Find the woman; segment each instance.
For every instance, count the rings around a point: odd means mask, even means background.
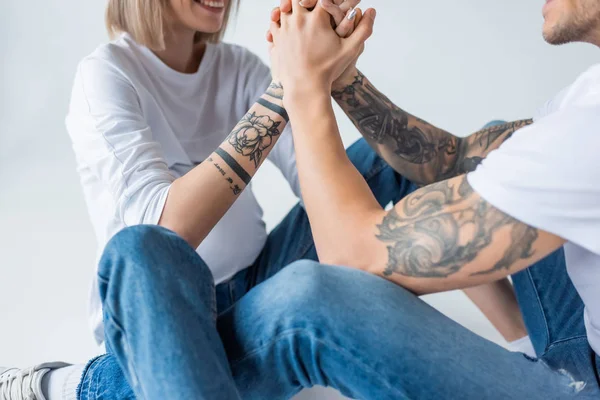
[[[237,6],[237,0],[109,0],[105,21],[114,41],[100,47],[78,65],[67,122],[90,215],[98,240],[98,252],[106,254],[92,286],[90,320],[97,343],[105,343],[109,354],[91,361],[87,367],[46,364],[24,372],[23,387],[35,381],[33,394],[41,399],[63,398],[64,387],[75,388],[83,372],[79,398],[105,398],[94,393],[98,379],[104,379],[103,392],[118,398],[138,397],[171,398],[191,398],[187,392],[149,390],[135,364],[150,366],[148,347],[158,350],[168,341],[166,353],[191,352],[197,349],[194,364],[177,366],[192,372],[201,359],[204,370],[181,379],[197,382],[194,392],[199,398],[237,398],[215,321],[216,315],[228,309],[252,287],[268,279],[285,266],[301,258],[317,258],[304,209],[297,206],[271,234],[267,235],[260,206],[249,187],[251,178],[267,157],[279,168],[296,195],[300,196],[292,137],[286,128],[287,117],[282,108],[281,88],[271,82],[270,71],[259,58],[244,48],[220,42],[228,21]],[[197,285],[192,285],[190,296],[181,296],[183,284],[193,279],[186,272],[146,265],[145,272],[129,268],[114,268],[116,276],[101,267],[108,264],[110,249],[128,242],[127,233],[117,236],[107,248],[108,241],[123,228],[140,225],[162,226],[182,239],[201,256],[195,262]],[[383,188],[377,195],[385,205],[393,200],[397,177],[362,141],[349,150],[361,164],[356,167],[369,174],[373,187]],[[135,248],[152,240],[152,236],[165,235],[185,247],[175,236],[157,228],[130,228],[133,243],[122,253],[135,254]],[[16,374],[4,375],[3,391],[23,390],[14,378]],[[193,321],[178,310],[194,308],[197,318]],[[122,338],[123,323],[137,336]],[[340,8],[346,12],[361,0],[350,0]],[[121,371],[126,371],[128,386]],[[75,397],[74,389],[66,397]]]
[[[241,338],[231,336],[237,325],[226,324],[228,312],[251,288],[267,280],[291,262],[302,258],[317,259],[305,211],[298,205],[268,237],[262,219],[262,212],[251,190],[243,190],[267,156],[279,168],[295,192],[300,197],[292,137],[284,128],[288,119],[282,107],[281,87],[271,81],[269,70],[255,55],[240,47],[219,43],[229,17],[236,5],[234,1],[152,0],[109,0],[107,14],[108,30],[117,38],[84,59],[78,67],[67,124],[73,143],[86,199],[99,244],[99,254],[104,253],[91,295],[91,323],[98,343],[105,342],[109,354],[91,361],[87,367],[48,363],[25,373],[24,383],[39,382],[33,393],[40,399],[72,398],[79,382],[79,398],[162,398],[187,398],[228,399],[238,398],[228,366],[229,353]],[[364,175],[382,206],[398,199],[415,187],[395,174],[362,140],[349,149],[349,156]],[[338,34],[346,36],[354,27],[350,11],[360,0],[349,0],[345,3],[326,5],[338,24]],[[184,259],[167,268],[163,257],[169,249],[189,261],[189,249],[198,249],[190,269],[183,269]],[[151,227],[129,228],[106,244],[119,230],[143,224],[164,227],[177,234]],[[184,371],[173,378],[168,370]],[[162,364],[158,366],[154,354],[160,354]],[[245,317],[240,311],[235,324]]]

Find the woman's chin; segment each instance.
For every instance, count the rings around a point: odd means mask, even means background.
[[[212,22],[206,21],[202,21],[202,23],[194,24],[193,29],[199,32],[200,32],[208,34],[213,34],[217,33],[222,30],[223,25],[222,21],[216,21]]]

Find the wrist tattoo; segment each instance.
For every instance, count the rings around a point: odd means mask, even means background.
[[[238,176],[247,186],[251,182],[251,177],[235,159],[228,153],[220,148],[215,149],[215,153],[219,155],[223,160]]]
[[[257,99],[257,103],[281,116],[286,122],[289,122],[289,117],[285,109],[269,101],[262,98]]]
[[[228,142],[233,146],[237,153],[248,157],[254,164],[257,169],[263,159],[263,152],[269,148],[273,144],[274,138],[281,134],[279,128],[282,121],[274,121],[267,115],[258,115],[254,112],[245,115],[228,137]]]
[[[356,96],[357,88],[363,86],[365,77],[360,71],[357,71],[358,75],[355,76],[353,83],[340,90],[336,90],[332,91],[332,97],[337,101],[341,102],[345,102],[348,106],[352,107],[356,107],[360,106],[360,102],[358,100]]]
[[[274,98],[281,100],[283,99],[284,92],[282,84],[278,82],[272,82],[268,88],[266,92],[266,94]]]

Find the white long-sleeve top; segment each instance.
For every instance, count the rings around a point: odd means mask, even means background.
[[[244,48],[228,44],[209,44],[199,69],[195,74],[182,74],[170,68],[148,49],[139,45],[128,34],[100,47],[79,64],[66,123],[76,156],[77,166],[92,223],[97,237],[99,256],[111,237],[125,227],[140,224],[158,224],[171,184],[204,160],[217,148],[254,103],[264,92],[271,80],[269,69],[259,58]],[[264,246],[267,236],[263,212],[249,186],[199,247],[197,251],[210,268],[217,283],[224,282],[253,263]],[[299,198],[300,194],[292,136],[287,128],[268,157],[279,168]],[[90,299],[90,321],[95,337],[99,343],[103,342],[102,311],[95,272]]]

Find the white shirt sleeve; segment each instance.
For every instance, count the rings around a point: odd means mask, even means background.
[[[72,140],[76,157],[80,168],[89,168],[112,196],[115,207],[115,218],[121,220],[127,226],[158,223],[171,185],[175,178],[170,172],[164,158],[160,144],[153,139],[153,135],[142,113],[138,96],[131,82],[120,72],[119,68],[104,59],[85,59],[78,67],[69,113],[67,117],[67,127]]]
[[[281,172],[289,184],[292,190],[297,197],[301,200],[301,192],[296,163],[295,149],[291,129],[291,124],[288,124],[282,133],[278,141],[270,153],[268,158]],[[271,74],[269,68],[256,56],[248,51],[247,55],[249,59],[246,64],[249,69],[248,88],[247,94],[248,110],[260,98],[271,83]]]
[[[533,124],[518,131],[497,150],[489,154],[476,171],[468,175],[469,182],[475,191],[491,204],[515,218],[529,225],[552,233],[600,255],[600,106],[566,108],[538,120]]]

